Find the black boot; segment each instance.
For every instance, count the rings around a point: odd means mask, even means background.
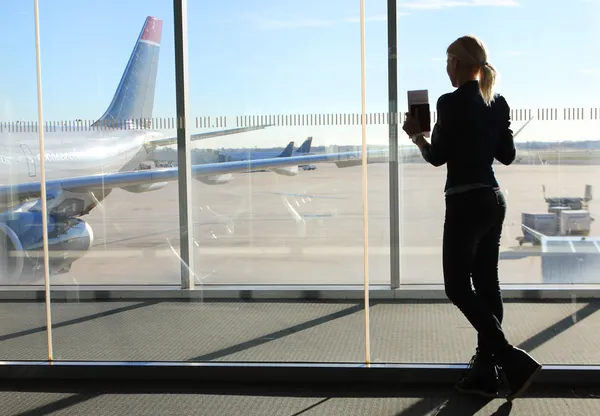
[[[498,356],[498,361],[503,371],[509,390],[507,397],[507,401],[512,401],[523,393],[528,387],[542,368],[542,365],[539,363],[524,350],[511,346],[509,346],[505,351]]]
[[[499,378],[497,369],[492,356],[487,354],[482,354],[479,348],[470,361],[468,370],[455,387],[459,392],[475,394],[487,397],[497,397],[499,385]]]

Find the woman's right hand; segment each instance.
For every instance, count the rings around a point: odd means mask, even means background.
[[[409,113],[405,113],[406,118],[403,124],[402,128],[408,135],[410,137],[417,135],[417,134],[421,133],[421,129],[418,120],[410,115]]]

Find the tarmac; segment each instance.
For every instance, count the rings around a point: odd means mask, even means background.
[[[236,174],[228,184],[213,186],[193,180],[193,192],[190,198],[193,214],[195,263],[193,272],[197,283],[209,285],[252,284],[363,284],[363,206],[361,166],[339,168],[332,164],[318,164],[316,170],[299,172],[295,177],[282,176],[271,172]],[[159,190],[137,195],[117,188],[86,218],[94,232],[94,247],[81,259],[75,262],[70,273],[52,276],[52,285],[163,285],[180,284],[178,194],[177,183],[171,183]],[[503,284],[529,284],[542,282],[539,248],[529,245],[519,246],[521,212],[543,213],[547,211],[541,187],[545,184],[548,196],[583,196],[585,184],[591,184],[595,190],[600,188],[600,165],[554,165],[514,164],[508,167],[495,165],[496,175],[507,198],[508,210],[501,245],[500,276]],[[401,280],[402,284],[434,284],[442,282],[441,251],[444,204],[443,191],[446,167],[435,168],[424,163],[402,163],[399,168],[400,196]],[[368,239],[369,281],[373,284],[388,284],[390,275],[389,188],[388,165],[384,163],[368,164]],[[590,206],[592,216],[597,215],[599,205],[593,200]],[[42,279],[24,279],[26,284],[42,284]],[[591,235],[598,235],[597,225],[592,223]]]

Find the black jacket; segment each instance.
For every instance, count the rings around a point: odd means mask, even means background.
[[[422,148],[421,152],[425,160],[434,166],[447,165],[447,176],[444,191],[454,187],[472,184],[499,187],[492,166],[495,159],[505,165],[509,165],[514,161],[516,154],[512,131],[510,127],[510,109],[504,97],[497,93],[490,107],[486,105],[479,91],[479,82],[475,80],[464,84],[453,92],[442,95],[437,102],[437,119],[431,135],[431,143]]]

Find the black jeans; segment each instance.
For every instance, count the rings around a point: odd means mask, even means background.
[[[503,318],[503,304],[498,275],[498,267],[500,240],[506,212],[506,202],[501,190],[492,188],[481,188],[457,194],[446,196],[446,207],[443,242],[443,266],[445,290],[447,296],[462,312],[478,333],[478,347],[483,355],[498,354],[509,345],[501,326]],[[471,287],[471,279],[475,290]]]

